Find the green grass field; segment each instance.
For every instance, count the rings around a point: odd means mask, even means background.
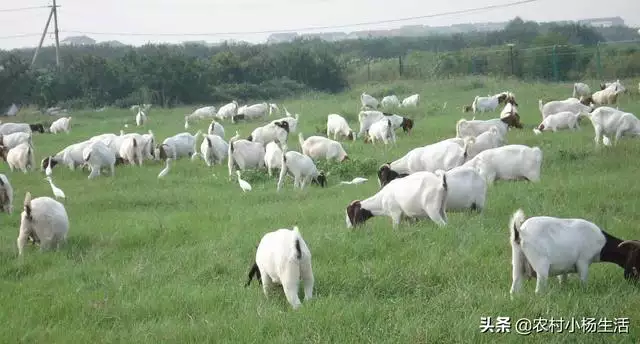
[[[6,343],[492,343],[603,343],[636,343],[640,336],[638,287],[624,281],[623,270],[612,264],[592,264],[587,287],[582,287],[574,274],[563,287],[550,278],[546,295],[534,296],[535,280],[528,280],[516,300],[509,300],[511,274],[508,220],[519,206],[530,216],[582,217],[592,221],[611,234],[624,239],[640,239],[640,183],[636,182],[640,165],[640,140],[628,139],[615,148],[594,149],[592,124],[582,120],[582,131],[534,134],[531,129],[541,121],[536,100],[563,99],[571,95],[571,85],[525,83],[476,78],[434,82],[408,81],[358,87],[340,96],[310,95],[301,99],[274,100],[300,116],[299,129],[306,137],[324,131],[327,113],[342,113],[356,131],[360,92],[380,93],[395,92],[400,98],[420,92],[422,104],[406,115],[415,118],[414,132],[410,137],[399,131],[397,148],[347,142],[343,145],[353,160],[343,165],[320,163],[330,173],[328,189],[315,186],[293,191],[291,179],[281,193],[276,193],[276,177],[269,179],[264,172],[245,172],[242,177],[253,185],[253,191],[243,195],[235,179],[228,181],[226,165],[207,168],[203,161],[178,160],[164,181],[156,178],[164,163],[147,161],[143,167],[117,167],[115,176],[87,180],[88,172],[54,168],[54,183],[67,193],[65,204],[71,223],[67,245],[59,252],[40,253],[32,246],[18,259],[16,245],[22,201],[27,190],[35,196],[53,196],[42,172],[11,173],[3,162],[0,171],[8,175],[15,190],[13,215],[0,214],[0,341]],[[378,190],[375,172],[382,162],[395,160],[413,148],[455,136],[455,122],[462,117],[461,106],[479,96],[504,90],[516,93],[525,130],[508,132],[507,143],[540,146],[544,153],[541,183],[499,182],[489,189],[486,208],[483,214],[449,213],[449,224],[441,229],[428,220],[394,230],[388,217],[372,218],[362,229],[346,230],[344,210],[350,201],[371,196]],[[267,300],[255,280],[249,288],[243,286],[259,240],[264,233],[297,225],[311,250],[316,281],[313,300],[292,312],[280,288]],[[525,336],[514,333],[480,333],[480,317],[510,317],[513,326],[518,318],[610,320],[629,317],[629,334],[577,333],[535,333]],[[126,121],[133,131],[134,114],[127,110],[74,113],[72,134],[35,134],[34,141],[37,161],[74,143],[100,133],[118,133]],[[151,109],[146,129],[153,129],[157,141],[183,131],[183,114],[191,109]],[[640,115],[640,99],[635,89],[620,99],[620,108]],[[224,123],[227,141],[238,129],[244,138],[261,122],[236,124]],[[364,185],[338,185],[358,175],[371,179]],[[189,131],[207,130],[208,120],[190,127]],[[291,135],[288,147],[299,151],[297,137]],[[51,120],[20,115],[15,121]],[[638,80],[622,80],[630,89]],[[496,113],[477,118],[495,118]]]

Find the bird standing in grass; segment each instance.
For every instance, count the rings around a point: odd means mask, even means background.
[[[45,170],[45,174],[47,177],[51,177],[52,173],[51,162],[51,157],[50,159],[49,157],[47,166]]]
[[[158,178],[161,178],[167,175],[170,169],[170,161],[173,159],[171,158],[167,158],[166,161],[165,168],[158,174]]]
[[[48,181],[51,187],[53,193],[56,199],[60,198],[65,199],[66,199],[66,197],[63,191],[59,188],[54,185],[51,177],[49,176],[48,175],[45,179]]]
[[[241,179],[241,173],[238,169],[238,171],[236,171],[238,182],[240,186],[244,192],[251,191],[252,189],[251,185],[247,182],[245,180]]]
[[[188,117],[186,116],[185,115],[185,120],[184,129],[187,130],[189,129]]]

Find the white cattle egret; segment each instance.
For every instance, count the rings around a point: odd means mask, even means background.
[[[341,184],[361,184],[367,181],[368,180],[367,178],[357,177],[350,181],[341,181]]]
[[[167,175],[170,169],[170,161],[173,159],[171,158],[167,158],[166,161],[165,168],[158,174],[158,178],[161,178]]]
[[[54,185],[51,177],[49,176],[48,175],[45,179],[48,181],[51,187],[53,193],[56,199],[61,198],[65,199],[66,198],[64,192],[59,188]]]
[[[606,136],[603,135],[603,144],[606,146],[610,146],[611,144],[611,143],[610,139]]]
[[[244,192],[251,191],[252,189],[251,185],[247,182],[245,180],[241,179],[241,173],[238,169],[238,171],[236,171],[238,181],[240,186]]]
[[[185,120],[184,129],[187,130],[189,129],[189,126],[188,119],[185,115]]]
[[[49,157],[47,166],[45,170],[45,172],[46,176],[49,177],[52,175],[51,161],[51,157],[50,159]]]
[[[124,124],[124,127],[127,128],[128,128],[128,124]]]

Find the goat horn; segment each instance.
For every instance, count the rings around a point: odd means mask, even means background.
[[[618,245],[618,247],[622,247],[628,245],[634,245],[640,248],[640,241],[634,240],[626,240],[622,242]]]

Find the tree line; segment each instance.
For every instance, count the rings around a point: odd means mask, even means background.
[[[409,63],[424,65],[432,77],[468,74],[502,74],[525,78],[533,75],[548,80],[563,80],[582,73],[595,63],[591,54],[580,54],[586,49],[594,49],[599,42],[636,39],[638,32],[628,27],[594,28],[573,24],[540,24],[515,18],[503,30],[420,37],[401,37],[351,40],[335,42],[305,39],[275,45],[225,44],[211,47],[195,44],[112,47],[104,44],[85,46],[65,46],[61,48],[61,67],[56,69],[54,47],[43,47],[34,66],[30,65],[34,49],[22,49],[0,52],[0,109],[13,103],[33,104],[43,108],[56,105],[72,108],[97,107],[108,105],[123,107],[141,103],[152,103],[167,107],[183,104],[199,104],[220,103],[235,99],[239,101],[260,101],[289,96],[308,91],[339,92],[349,87],[349,76],[363,66],[362,61],[379,60],[402,57]],[[627,74],[640,73],[638,45],[624,48],[609,47],[602,55],[617,57]],[[558,45],[553,54],[555,61],[548,58],[526,59],[526,52],[534,47]],[[497,56],[490,56],[497,46],[504,50],[506,43],[515,44],[515,48]]]

